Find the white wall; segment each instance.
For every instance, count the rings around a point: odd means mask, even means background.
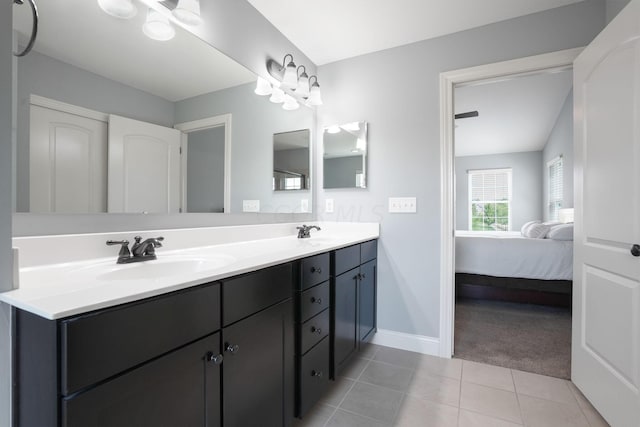
[[[476,156],[464,156],[455,158],[456,183],[456,230],[469,230],[469,191],[467,170],[512,168],[511,231],[519,231],[525,222],[542,219],[543,202],[542,195],[542,151],[532,152],[512,153]]]
[[[333,63],[319,67],[325,105],[318,111],[318,129],[330,124],[364,120],[370,122],[368,152],[368,189],[359,191],[319,190],[317,206],[324,206],[324,198],[334,198],[334,214],[319,213],[319,219],[347,221],[381,221],[378,267],[378,326],[382,329],[437,338],[439,333],[440,269],[440,167],[439,76],[441,72],[587,45],[604,26],[605,6],[603,0],[587,0],[572,5],[489,25],[475,29]],[[418,214],[387,214],[388,198],[392,196],[417,196]],[[322,182],[322,177],[318,176],[315,183]],[[319,176],[322,167],[316,167]]]
[[[547,162],[561,155],[563,156],[563,208],[569,208],[573,207],[573,102],[573,89],[568,95],[563,105],[562,109],[552,130],[543,151],[542,162],[543,192],[542,201],[544,205],[543,211],[544,215],[544,220],[548,220],[548,177]]]

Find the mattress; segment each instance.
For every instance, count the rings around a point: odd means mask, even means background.
[[[563,241],[548,239],[534,239],[522,237],[519,232],[486,232],[456,231],[456,257],[455,261],[456,273],[478,274],[490,276],[523,278],[545,280],[573,280],[573,241]]]

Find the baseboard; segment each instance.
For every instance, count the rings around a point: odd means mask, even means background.
[[[435,356],[439,356],[440,346],[440,339],[426,336],[405,333],[382,329],[378,329],[371,342],[375,344],[416,352]]]

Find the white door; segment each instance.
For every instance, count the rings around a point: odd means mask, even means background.
[[[89,213],[106,212],[107,193],[106,189],[107,159],[107,123],[97,120],[34,105],[30,105],[29,186],[30,212]]]
[[[572,380],[612,426],[639,426],[640,417],[640,257],[632,255],[631,246],[640,243],[640,0],[633,0],[574,62],[575,130],[575,207],[576,211],[573,309]]]
[[[181,132],[175,129],[165,127],[114,115],[109,115],[109,157],[108,180],[108,212],[143,213],[178,213],[180,206],[180,150]]]

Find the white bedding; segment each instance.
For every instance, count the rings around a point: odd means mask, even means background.
[[[562,241],[547,239],[537,239],[525,238],[518,232],[488,232],[456,231],[456,273],[462,273],[479,274],[500,277],[511,277],[550,280],[573,280],[573,241]]]

